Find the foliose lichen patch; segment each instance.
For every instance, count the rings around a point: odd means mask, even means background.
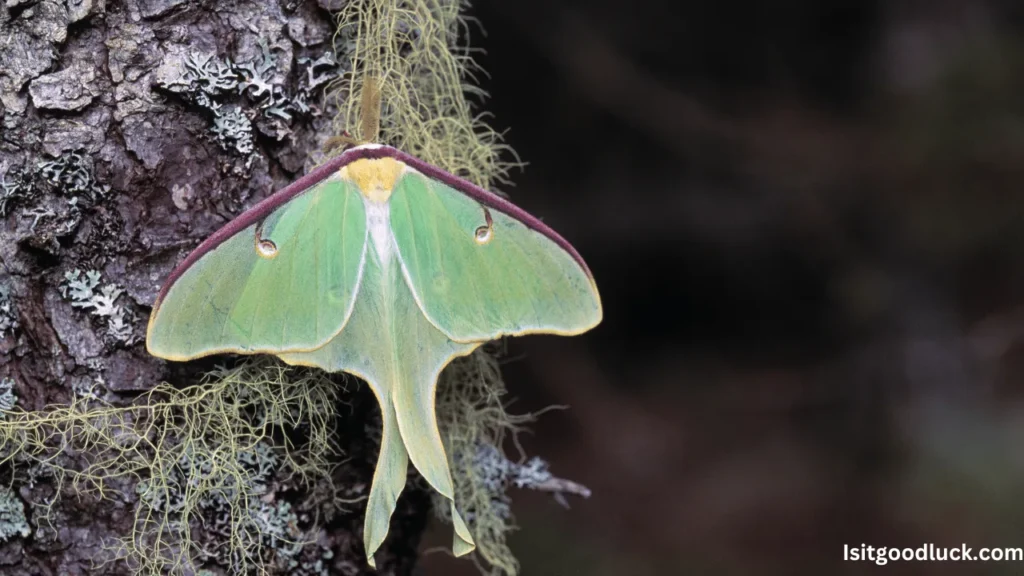
[[[317,116],[321,113],[316,95],[321,88],[338,75],[340,68],[329,51],[318,58],[298,58],[301,69],[297,92],[290,94],[286,91],[282,68],[273,51],[265,42],[260,42],[261,54],[250,61],[234,62],[229,59],[223,60],[212,54],[190,53],[181,64],[181,73],[175,78],[157,82],[161,89],[177,95],[208,113],[212,119],[211,133],[222,149],[233,152],[246,159],[247,169],[256,156],[256,131],[276,141],[281,141],[290,134],[292,124],[300,118]]]

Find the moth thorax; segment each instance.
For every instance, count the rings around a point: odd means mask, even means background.
[[[341,177],[356,184],[361,193],[371,202],[381,204],[385,203],[389,198],[400,174],[405,167],[403,163],[392,158],[380,158],[378,159],[361,159],[353,161],[340,169]]]
[[[385,265],[390,261],[392,253],[392,235],[390,226],[389,205],[385,203],[378,203],[368,199],[365,203],[366,207],[367,225],[370,237],[374,245],[375,252],[381,265]]]

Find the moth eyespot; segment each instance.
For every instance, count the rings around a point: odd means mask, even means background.
[[[275,257],[278,251],[276,244],[269,240],[261,239],[256,244],[256,249],[259,256],[269,259]]]
[[[487,226],[480,226],[475,230],[474,237],[478,244],[484,244],[490,241],[493,235],[493,231],[491,227]]]
[[[262,238],[263,221],[260,221],[256,226],[254,233],[254,244],[257,254],[261,257],[269,259],[274,258],[279,250],[273,241]]]

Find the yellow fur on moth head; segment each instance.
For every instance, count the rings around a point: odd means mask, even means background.
[[[342,167],[339,172],[341,177],[356,184],[361,193],[370,201],[376,203],[383,203],[388,200],[399,176],[405,168],[405,164],[392,158],[385,157],[376,159],[358,159]]]

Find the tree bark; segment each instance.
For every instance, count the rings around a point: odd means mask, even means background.
[[[185,382],[197,366],[169,364],[148,355],[143,344],[146,318],[161,283],[187,252],[235,215],[310,168],[309,156],[327,136],[328,112],[317,104],[325,82],[343,71],[330,59],[333,24],[327,0],[7,0],[0,4],[0,216],[0,377],[11,379],[19,409],[42,410],[51,403],[66,403],[85,388],[114,405],[123,405],[162,380]],[[35,484],[13,485],[33,531],[0,542],[0,572],[7,574],[116,574],[132,572],[123,561],[99,568],[94,564],[110,556],[103,543],[131,531],[135,487],[130,481],[113,487],[118,506],[93,498],[63,497],[51,515],[52,530],[39,530],[37,506],[53,492],[52,480],[44,477]],[[343,448],[349,458],[332,473],[335,484],[369,486],[378,447],[365,431],[377,414],[374,402],[365,389],[352,394],[352,416],[344,415]],[[410,484],[396,513],[387,544],[377,559],[381,574],[411,574],[429,506],[425,491]],[[333,551],[324,574],[369,574],[362,548],[362,504],[353,504],[318,529],[321,544]],[[277,498],[302,499],[293,489]],[[211,76],[227,83],[211,86]],[[0,473],[13,477],[6,463]],[[90,285],[89,272],[100,274]]]

